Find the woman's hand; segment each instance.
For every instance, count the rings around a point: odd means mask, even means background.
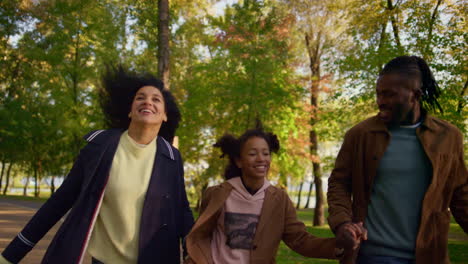
[[[4,256],[0,254],[0,264],[13,264],[7,260],[3,257]]]

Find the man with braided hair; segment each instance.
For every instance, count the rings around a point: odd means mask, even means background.
[[[351,128],[346,134],[329,181],[328,193],[329,213],[328,222],[338,238],[355,245],[356,250],[342,259],[344,263],[372,264],[429,263],[437,264],[449,263],[447,251],[448,233],[451,212],[464,231],[468,233],[468,175],[464,159],[462,133],[452,124],[427,114],[427,109],[443,111],[437,101],[440,91],[429,67],[423,59],[415,56],[402,56],[394,59],[385,65],[377,80],[376,94],[379,113]],[[361,246],[357,246],[362,239]]]

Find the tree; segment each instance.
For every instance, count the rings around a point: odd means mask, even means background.
[[[191,116],[181,124],[179,132],[181,144],[181,150],[188,165],[205,163],[206,172],[203,179],[219,179],[223,171],[223,162],[217,162],[219,155],[218,150],[213,150],[212,145],[216,139],[227,132],[237,135],[254,125],[256,118],[262,120],[267,129],[274,131],[280,138],[283,150],[273,163],[271,177],[285,185],[286,179],[303,173],[303,166],[298,166],[304,159],[293,157],[289,151],[291,138],[297,134],[295,120],[301,109],[298,102],[304,91],[293,82],[294,70],[289,65],[291,57],[289,52],[290,46],[286,40],[289,33],[288,28],[292,20],[278,9],[257,1],[244,1],[243,4],[236,4],[226,9],[223,17],[210,17],[202,30],[206,35],[202,38],[203,46],[198,46],[199,59],[189,69],[190,75],[180,82],[180,87],[184,88],[182,106],[183,116]]]
[[[12,149],[8,154],[9,158],[18,157],[20,162],[24,162],[26,172],[31,172],[36,180],[35,195],[40,193],[40,179],[48,173],[57,172],[57,168],[70,163],[84,142],[80,139],[90,128],[101,123],[93,89],[99,81],[98,74],[103,60],[117,57],[116,47],[118,26],[113,21],[117,12],[105,1],[98,2],[92,1],[54,1],[52,2],[23,2],[13,10],[24,15],[19,16],[21,20],[12,20],[14,25],[19,27],[20,23],[27,25],[25,31],[12,31],[18,39],[15,45],[6,42],[8,59],[0,62],[8,65],[0,81],[5,100],[0,109],[1,118],[6,117],[10,125],[0,131],[2,136],[0,143],[2,150]],[[8,147],[10,142],[16,145],[16,149]],[[10,136],[12,141],[6,140]]]
[[[169,23],[170,19],[169,4],[169,0],[158,0],[158,76],[164,83],[166,88],[169,89],[170,85],[170,66],[169,68],[170,60],[170,46],[169,39],[170,41]]]
[[[355,95],[353,101],[358,97],[369,102],[374,101],[373,91],[376,77],[384,64],[393,58],[404,54],[417,55],[423,57],[434,71],[442,90],[440,101],[445,112],[430,111],[435,115],[441,117],[458,126],[466,135],[465,122],[466,110],[464,106],[468,76],[463,68],[467,61],[467,56],[463,55],[465,50],[468,37],[464,21],[467,11],[463,1],[445,1],[435,0],[413,1],[400,1],[394,2],[390,0],[383,2],[372,2],[352,1],[347,5],[341,7],[341,11],[351,22],[346,35],[353,39],[353,45],[340,51],[343,59],[337,60],[337,69],[341,74],[341,78],[347,80],[346,89],[353,90]],[[367,16],[362,16],[363,12]]]
[[[307,64],[310,74],[310,76],[305,84],[310,87],[308,90],[310,98],[308,110],[309,114],[309,144],[310,158],[313,175],[314,183],[310,185],[308,197],[311,195],[312,190],[312,186],[315,186],[315,192],[316,200],[313,224],[315,226],[325,224],[324,209],[325,203],[322,180],[321,159],[319,153],[319,129],[323,111],[320,105],[321,97],[328,96],[331,90],[327,89],[326,83],[330,77],[328,73],[322,73],[327,71],[323,61],[332,57],[332,48],[338,45],[337,41],[337,37],[342,30],[339,26],[339,18],[332,13],[330,4],[322,1],[311,1],[294,0],[290,1],[286,1],[297,19],[296,27],[298,39],[302,38],[303,44],[301,46],[306,53],[308,60]],[[308,198],[307,205],[310,203]]]

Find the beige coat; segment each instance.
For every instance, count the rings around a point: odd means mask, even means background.
[[[275,263],[275,258],[281,239],[291,248],[298,253],[308,257],[321,258],[335,258],[335,238],[318,238],[313,236],[307,232],[304,224],[297,219],[295,209],[286,192],[270,185],[265,191],[265,197],[258,225],[253,242],[253,247],[250,251],[250,263],[255,264],[260,264]],[[202,200],[200,215],[193,228],[186,240],[188,253],[191,259],[187,263],[213,264],[211,253],[211,237],[216,226],[217,221],[225,201],[233,188],[228,182],[207,189]]]
[[[417,264],[436,264],[449,263],[447,248],[450,217],[450,210],[463,230],[468,233],[468,175],[464,160],[462,135],[456,127],[442,120],[427,115],[423,123],[417,130],[417,135],[432,165],[433,171],[432,181],[426,192],[423,202],[419,231],[417,236],[415,253]],[[328,221],[333,231],[340,224],[347,221],[364,221],[366,217],[371,191],[379,162],[385,152],[390,140],[390,135],[385,125],[375,116],[360,123],[346,133],[343,144],[336,160],[335,167],[329,180],[328,194],[329,214]],[[353,263],[358,251],[347,257],[345,263]]]

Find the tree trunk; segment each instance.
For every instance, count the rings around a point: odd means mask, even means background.
[[[313,164],[314,176],[314,181],[316,189],[316,206],[314,212],[314,218],[313,225],[316,226],[321,226],[325,224],[324,203],[324,194],[323,192],[321,174],[320,163],[315,163]]]
[[[299,188],[298,196],[297,201],[296,209],[300,209],[300,204],[301,200],[302,190],[304,182],[305,181],[301,181]]]
[[[5,171],[6,161],[4,158],[1,162],[2,168],[0,175],[0,191],[2,186],[4,173]]]
[[[3,190],[3,195],[7,195],[5,194],[7,193],[10,181],[10,175],[11,169],[13,165],[12,161],[11,163],[10,161],[6,176],[6,183]]]
[[[169,0],[158,0],[158,76],[164,83],[166,88],[169,89],[170,85],[169,79],[170,75],[169,63],[170,59],[170,52],[169,39],[170,41],[169,22],[170,17],[169,8]]]
[[[313,186],[313,182],[310,182],[308,193],[306,203],[304,208],[309,208],[309,204],[311,195],[312,194]]]
[[[305,37],[310,62],[311,76],[311,118],[310,122],[312,128],[310,132],[310,153],[312,157],[312,163],[314,175],[314,181],[316,193],[316,203],[314,211],[314,217],[313,226],[325,225],[324,208],[324,197],[322,185],[320,166],[320,160],[318,154],[318,141],[315,126],[317,122],[319,89],[321,76],[320,70],[321,58],[321,32],[318,32],[312,41],[311,36],[312,35],[306,34]]]
[[[467,80],[461,92],[460,93],[460,97],[457,108],[457,113],[461,114],[462,111],[466,104],[465,97],[466,92],[468,87],[468,80]]]
[[[29,184],[29,178],[30,180],[29,172],[26,178],[26,180],[23,190],[23,196],[27,196],[27,191]]]
[[[443,1],[444,0],[438,0],[436,6],[433,11],[431,16],[431,20],[429,21],[428,36],[426,40],[426,44],[425,48],[423,52],[423,57],[428,63],[431,61],[430,54],[431,45],[433,33],[433,30],[436,18],[437,18],[438,10],[439,7]]]
[[[393,32],[394,37],[397,45],[398,50],[401,52],[403,51],[403,47],[402,47],[399,35],[399,30],[397,22],[393,12],[395,10],[395,6],[393,6],[392,0],[387,0],[387,8],[390,12],[390,18],[392,26]]]
[[[80,85],[81,74],[80,69],[82,66],[80,61],[81,57],[81,49],[82,41],[81,41],[83,26],[82,9],[78,10],[78,16],[75,21],[76,31],[75,37],[73,42],[74,46],[73,59],[73,68],[70,73],[71,85],[71,93],[72,99],[74,106],[72,111],[73,119],[78,120],[80,113],[78,112],[80,108]],[[74,130],[72,132],[72,149],[73,153],[78,153],[81,147],[82,141],[81,132]],[[82,4],[81,8],[83,8]]]
[[[34,197],[38,197],[39,195],[38,187],[39,183],[38,174],[38,169],[35,164],[34,169],[34,177],[35,181],[34,192]]]
[[[377,52],[378,54],[382,54],[382,50],[386,41],[386,33],[385,33],[387,26],[387,21],[383,21],[381,25],[378,49]],[[379,63],[378,68],[378,72],[380,72],[382,70],[385,63],[385,62],[380,60]]]
[[[54,194],[55,190],[55,176],[51,176],[51,185],[50,187],[51,195]]]

